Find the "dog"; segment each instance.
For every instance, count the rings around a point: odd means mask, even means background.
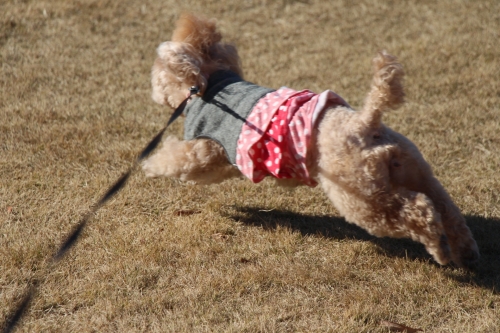
[[[283,186],[315,185],[319,183],[338,211],[349,222],[358,225],[377,237],[409,238],[423,244],[436,262],[442,265],[453,263],[459,267],[470,269],[476,266],[480,257],[478,247],[460,211],[436,177],[418,149],[409,139],[381,123],[384,112],[397,108],[404,103],[403,68],[396,58],[384,51],[377,54],[373,60],[374,77],[364,105],[361,110],[355,111],[340,96],[330,91],[317,94],[306,90],[298,92],[285,87],[275,90],[266,88],[244,81],[238,51],[233,45],[224,43],[214,21],[190,14],[184,14],[179,18],[171,40],[163,43],[157,49],[157,57],[152,68],[152,97],[155,102],[175,109],[185,101],[192,86],[199,88],[199,93],[188,99],[185,111],[185,141],[170,136],[165,139],[161,148],[143,163],[142,167],[147,177],[167,176],[200,184],[215,184],[230,178],[245,176],[257,183],[267,176],[273,177]]]

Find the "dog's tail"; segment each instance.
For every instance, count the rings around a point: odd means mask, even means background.
[[[380,127],[383,112],[389,109],[396,109],[404,103],[404,96],[403,81],[404,73],[402,65],[398,63],[397,58],[383,51],[373,59],[374,75],[372,86],[362,111],[361,115],[364,119],[366,123],[373,127]]]

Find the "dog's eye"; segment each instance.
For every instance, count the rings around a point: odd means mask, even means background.
[[[379,133],[375,133],[374,135],[373,133],[373,139],[377,139],[376,140],[381,138],[380,134]]]

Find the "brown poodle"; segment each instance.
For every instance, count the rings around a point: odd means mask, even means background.
[[[214,22],[191,15],[183,15],[179,20],[171,41],[161,44],[152,71],[153,100],[176,109],[186,98],[191,86],[199,87],[200,93],[190,99],[185,110],[185,140],[181,141],[174,137],[167,137],[161,148],[142,165],[147,176],[167,176],[202,184],[217,183],[232,177],[246,176],[257,183],[267,176],[275,177],[280,185],[291,186],[320,184],[339,212],[350,222],[362,227],[375,236],[408,237],[423,244],[438,263],[444,265],[452,261],[460,267],[472,268],[479,260],[478,247],[459,210],[441,184],[434,176],[430,167],[414,144],[404,136],[382,124],[382,116],[385,111],[399,107],[404,102],[403,69],[396,58],[382,51],[374,59],[374,78],[364,106],[360,111],[353,110],[341,97],[330,91],[316,94],[306,90],[299,92],[284,87],[277,90],[267,89],[242,80],[242,72],[237,51],[232,45],[223,43]]]

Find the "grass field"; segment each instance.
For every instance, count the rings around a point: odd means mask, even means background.
[[[496,0],[420,0],[416,1],[348,0],[123,0],[0,0],[0,325],[4,323],[31,283],[38,280],[38,292],[17,331],[22,332],[389,332],[382,322],[389,321],[430,332],[499,332],[500,320],[500,1]],[[256,186],[245,180],[228,181],[220,185],[201,187],[166,179],[146,179],[141,171],[134,174],[127,187],[97,213],[84,232],[81,240],[53,270],[47,262],[82,215],[131,164],[139,150],[163,127],[171,111],[153,103],[150,97],[150,70],[158,43],[169,39],[176,17],[185,10],[216,18],[226,40],[238,46],[247,79],[273,89],[282,86],[317,91],[332,89],[357,108],[362,104],[371,80],[371,58],[382,48],[398,56],[406,71],[407,104],[384,118],[386,124],[414,141],[463,212],[483,254],[475,273],[435,264],[422,246],[408,240],[378,239],[345,222],[318,188],[279,189],[269,180]],[[182,121],[176,122],[169,131],[182,135]]]

